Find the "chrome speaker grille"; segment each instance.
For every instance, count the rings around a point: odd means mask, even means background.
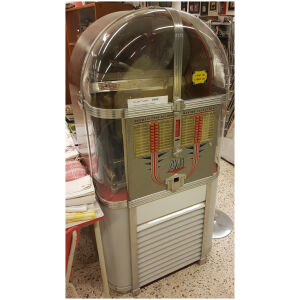
[[[143,286],[155,280],[192,263],[200,260],[204,217],[204,209],[205,203],[200,203],[163,217],[148,222],[137,227],[137,245],[138,269],[139,287]]]

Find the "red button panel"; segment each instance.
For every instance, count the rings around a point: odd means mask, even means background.
[[[176,120],[175,131],[175,137],[179,137],[180,135],[180,120]]]
[[[201,140],[202,130],[203,116],[201,115],[195,117],[195,128],[194,139],[194,143],[199,143]]]
[[[152,152],[156,152],[158,151],[159,135],[159,127],[158,123],[151,123],[150,126],[150,151]]]

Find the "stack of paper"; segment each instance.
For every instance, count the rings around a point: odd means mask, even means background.
[[[70,206],[88,204],[94,203],[96,201],[94,188],[90,174],[75,180],[69,181],[65,183],[66,187],[66,196],[65,194],[66,202],[66,207]]]
[[[78,165],[82,167],[80,163],[76,161],[70,161],[70,159],[74,159],[73,160],[79,156],[79,152],[77,150],[70,133],[68,127],[66,127],[66,144],[65,159],[69,161],[66,164],[66,180],[71,180],[65,182],[66,221],[66,228],[85,223],[91,220],[100,218],[104,215],[98,203],[96,202],[94,186],[90,175],[86,175],[85,169],[82,173]],[[75,172],[69,176],[68,172]],[[84,176],[79,178],[78,176]]]
[[[65,198],[66,200],[66,228],[83,223],[87,222],[94,219],[102,217],[103,213],[99,205],[96,201],[94,188],[91,177],[87,175],[78,179],[67,182],[65,182],[66,190]]]
[[[84,223],[88,222],[88,221],[96,218],[100,218],[104,215],[98,203],[96,202],[93,204],[88,204],[86,207],[86,211],[80,213],[76,212],[72,212],[66,213],[66,228],[67,228]],[[82,215],[77,215],[80,214]]]

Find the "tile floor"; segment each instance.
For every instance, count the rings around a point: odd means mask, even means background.
[[[221,239],[214,239],[212,250],[209,256],[206,264],[200,266],[196,263],[174,273],[142,288],[140,293],[136,298],[234,298],[234,231],[228,236]],[[76,250],[72,272],[72,281],[80,298],[101,298],[103,292],[101,279],[101,275],[97,258],[96,244],[94,239],[93,226],[89,226],[81,230],[80,242]],[[218,180],[217,201],[216,207],[228,214],[234,222],[234,166],[221,159],[221,164],[220,175]],[[132,298],[132,293],[122,294],[111,291],[112,298]],[[66,290],[66,297],[71,299],[72,295],[70,290]]]

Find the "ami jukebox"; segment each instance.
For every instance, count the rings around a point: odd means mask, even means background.
[[[116,12],[105,16],[95,22],[84,31],[76,44],[72,53],[70,67],[70,88],[79,150],[93,178],[97,196],[105,216],[102,232],[109,284],[116,291],[138,293],[140,287],[195,262],[204,263],[212,244],[212,234],[216,194],[216,185],[219,168],[219,148],[223,129],[224,111],[228,93],[229,72],[227,59],[220,41],[205,23],[190,14],[170,8],[147,8],[134,11]]]

